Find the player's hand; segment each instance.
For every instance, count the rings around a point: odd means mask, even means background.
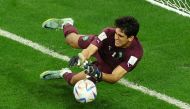
[[[80,64],[80,61],[79,56],[73,56],[69,61],[69,67],[76,66]]]
[[[82,53],[79,53],[78,56],[74,56],[70,59],[69,63],[69,67],[75,66],[79,66],[83,65],[86,61],[86,60]]]
[[[102,79],[102,73],[98,68],[96,65],[92,64],[88,64],[90,63],[86,64],[84,67],[85,69],[85,73],[90,76],[96,81],[94,82],[100,82]]]

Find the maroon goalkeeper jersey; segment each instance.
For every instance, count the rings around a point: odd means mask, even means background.
[[[137,37],[134,37],[134,39],[129,47],[125,48],[120,48],[115,46],[115,41],[114,37],[115,33],[115,28],[107,28],[97,37],[95,37],[91,43],[99,48],[97,53],[95,55],[96,59],[97,57],[97,62],[103,71],[103,72],[107,73],[111,73],[113,69],[117,67],[119,65],[124,68],[128,72],[135,68],[135,67],[137,64],[141,59],[143,55],[143,49]]]

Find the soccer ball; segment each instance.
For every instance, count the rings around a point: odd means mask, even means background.
[[[87,79],[83,79],[85,80],[81,80],[76,83],[73,90],[74,95],[76,100],[81,103],[85,103],[92,102],[94,99],[95,101],[95,99],[97,95],[97,90],[95,84],[91,81]]]

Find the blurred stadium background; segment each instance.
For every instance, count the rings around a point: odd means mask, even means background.
[[[175,98],[188,104],[190,104],[190,49],[190,18],[186,17],[180,15],[149,3],[144,0],[62,0],[0,0],[0,28],[42,45],[64,55],[71,57],[81,50],[72,49],[64,42],[64,38],[61,31],[57,31],[45,30],[41,28],[41,23],[45,20],[53,17],[57,18],[72,17],[75,21],[75,25],[81,34],[99,34],[104,27],[113,26],[114,19],[120,16],[130,15],[136,17],[140,23],[140,31],[138,36],[142,43],[145,51],[143,59],[134,71],[125,76],[125,79]],[[60,69],[67,66],[67,62],[57,59],[16,42],[0,36],[0,109],[85,109],[154,109],[176,109],[181,108],[171,104],[122,85],[118,84],[111,85],[103,82],[97,85],[98,91],[98,97],[94,102],[86,104],[81,104],[75,101],[73,94],[72,87],[67,85],[67,83],[63,80],[43,81],[39,79],[39,74],[46,70]],[[74,73],[82,69],[76,68],[73,68]]]

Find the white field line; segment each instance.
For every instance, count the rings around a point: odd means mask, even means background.
[[[155,1],[156,0],[145,0],[148,2],[154,5],[156,5],[166,9],[170,11],[172,11],[184,16],[189,17],[190,17],[190,14],[184,12],[176,9],[168,6]]]
[[[61,59],[61,60],[65,61],[69,61],[69,57],[67,56],[65,56],[53,51],[53,50],[47,48],[41,45],[39,45],[39,44],[26,39],[16,35],[7,31],[0,29],[0,35],[7,38],[11,39],[27,46],[32,47],[32,48],[42,52],[42,53],[47,54],[55,58]]]
[[[157,98],[158,99],[162,100],[170,104],[172,104],[180,108],[185,109],[190,109],[190,104],[184,102],[176,99],[172,97],[170,97],[164,94],[162,94],[153,90],[147,88],[143,86],[138,85],[132,82],[127,81],[129,80],[122,79],[118,82],[121,84],[127,87],[137,90],[141,92]],[[55,58],[56,58],[60,59],[64,61],[68,61],[70,59],[69,57],[58,53],[41,45],[39,45],[39,44],[26,39],[9,32],[4,30],[0,29],[0,36],[2,36],[18,42],[27,46],[32,47],[32,48],[41,52],[45,54],[47,54]]]

